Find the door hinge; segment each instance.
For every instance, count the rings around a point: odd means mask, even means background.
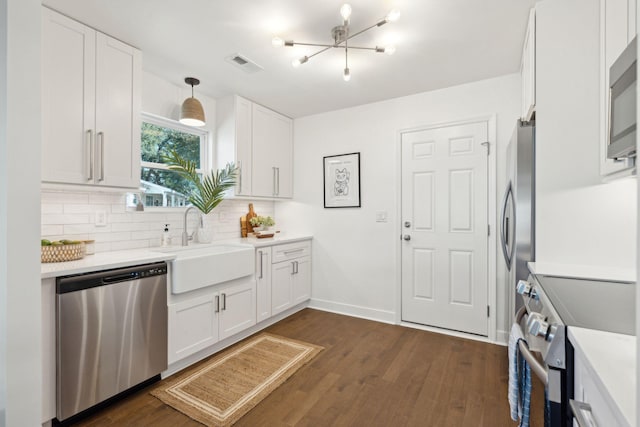
[[[487,305],[487,317],[490,317],[490,307],[491,306]]]
[[[487,230],[487,235],[490,236],[490,226],[488,223]]]
[[[488,141],[484,141],[486,142],[483,142],[480,144],[487,147],[487,155],[490,155],[490,142]]]

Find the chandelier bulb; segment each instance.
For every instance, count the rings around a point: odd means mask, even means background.
[[[350,5],[349,4],[345,4],[341,7],[340,12],[340,13],[344,21],[348,21],[351,15],[352,11],[352,9]]]
[[[344,81],[346,82],[350,81],[351,77],[350,72],[350,70],[347,66],[344,70],[343,77]]]
[[[394,9],[390,11],[385,18],[385,21],[388,22],[395,22],[399,19],[400,15],[400,11],[398,9]]]
[[[272,45],[275,47],[280,47],[284,46],[285,43],[284,40],[279,37],[274,37],[272,40]]]
[[[306,56],[301,57],[303,58],[298,58],[293,60],[292,62],[292,66],[295,68],[299,67],[300,65],[305,63],[307,62],[309,58]]]
[[[396,47],[392,45],[391,45],[384,47],[384,53],[386,53],[388,55],[392,55],[395,53],[396,49]]]

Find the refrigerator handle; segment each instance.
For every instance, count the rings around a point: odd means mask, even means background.
[[[509,244],[509,219],[507,216],[507,210],[510,200],[513,207],[514,202],[512,184],[510,180],[505,191],[501,213],[501,223],[500,232],[501,246],[502,250],[508,270],[510,271],[513,252],[513,248]],[[512,214],[515,215],[515,206],[512,210]]]

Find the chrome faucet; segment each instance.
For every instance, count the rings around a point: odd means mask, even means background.
[[[194,233],[195,235],[195,230],[189,235],[187,231],[187,218],[190,211],[193,210],[198,209],[192,205],[185,210],[184,216],[184,220],[182,236],[182,246],[188,246],[188,242],[193,239]],[[202,218],[200,215],[199,221],[200,219],[200,223],[202,226]]]

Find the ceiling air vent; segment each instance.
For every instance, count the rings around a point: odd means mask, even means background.
[[[227,62],[248,73],[253,73],[264,70],[262,69],[264,68],[257,64],[245,56],[237,53],[225,58]]]

